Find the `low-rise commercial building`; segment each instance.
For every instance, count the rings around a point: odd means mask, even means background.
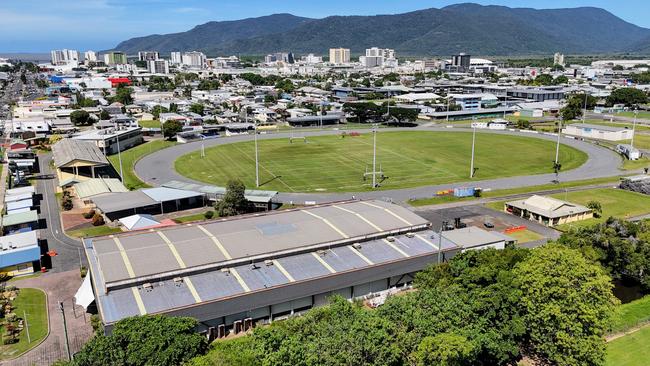
[[[610,141],[619,141],[632,139],[633,131],[624,127],[620,127],[597,125],[582,123],[574,123],[563,128],[562,133],[573,136],[587,138],[598,139]]]
[[[564,201],[549,197],[535,195],[526,199],[506,202],[504,206],[505,211],[528,220],[535,221],[546,226],[553,226],[588,219],[593,217],[592,210],[584,206]]]

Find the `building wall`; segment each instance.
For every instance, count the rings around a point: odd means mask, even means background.
[[[391,262],[356,271],[339,272],[336,275],[291,283],[286,285],[268,289],[255,291],[243,295],[195,305],[164,313],[171,316],[190,316],[196,318],[199,322],[214,326],[213,324],[225,324],[229,326],[236,320],[242,320],[246,318],[253,318],[262,314],[264,319],[278,319],[274,315],[285,316],[288,308],[290,316],[292,306],[295,314],[296,305],[305,305],[305,309],[315,306],[324,305],[328,296],[335,294],[342,295],[345,299],[360,297],[392,287],[401,286],[412,280],[414,273],[423,269],[433,263],[437,262],[438,253],[431,253],[403,260]],[[443,260],[447,260],[453,257],[458,251],[450,251],[443,254]],[[105,331],[110,332],[113,324],[106,324]],[[311,299],[311,305],[307,306],[307,298]]]

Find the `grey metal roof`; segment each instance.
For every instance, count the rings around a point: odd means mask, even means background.
[[[157,202],[164,202],[182,199],[193,197],[198,197],[203,195],[202,193],[194,191],[178,189],[169,188],[165,187],[158,187],[154,188],[144,189],[141,191],[152,199]]]
[[[0,225],[5,226],[10,226],[33,222],[38,222],[38,213],[34,210],[30,210],[30,211],[18,213],[8,214],[4,216],[0,219]]]
[[[78,197],[83,199],[101,194],[117,192],[128,192],[128,190],[119,179],[111,178],[97,178],[93,179],[90,179],[74,184],[74,187]]]
[[[484,246],[496,243],[503,242],[505,238],[492,232],[484,230],[480,228],[472,226],[443,232],[443,237],[464,248],[470,248]]]
[[[163,187],[200,192],[206,194],[212,199],[219,198],[226,193],[226,188],[212,185],[203,185],[178,181],[171,181],[161,185]],[[251,202],[264,203],[270,202],[278,193],[277,191],[254,190],[246,189],[245,192],[245,198]]]
[[[262,260],[269,257],[284,257],[316,248],[343,245],[360,240],[368,240],[378,235],[385,235],[428,227],[428,222],[405,208],[381,201],[358,202],[353,201],[257,215],[253,215],[163,229],[152,232],[119,235],[92,239],[92,246],[97,257],[106,282],[116,286],[126,283],[155,279],[161,276],[174,276],[178,274]],[[118,202],[112,195],[97,196],[102,200],[108,196],[107,202],[94,200],[100,209]],[[133,200],[139,199],[137,191],[127,193],[133,195]]]
[[[98,195],[93,197],[92,200],[99,209],[105,213],[109,213],[132,209],[153,205],[159,204],[141,191],[131,191],[129,192],[107,193]]]
[[[99,166],[110,165],[107,159],[101,151],[94,143],[87,141],[68,139],[67,138],[61,140],[52,146],[53,157],[56,167],[63,167],[76,160],[84,161]]]

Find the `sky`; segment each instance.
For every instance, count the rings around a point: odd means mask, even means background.
[[[300,16],[322,18],[331,15],[360,15],[393,14],[428,8],[438,8],[461,2],[449,0],[281,0],[0,0],[0,53],[21,52],[48,52],[52,49],[70,48],[82,51],[110,49],[122,41],[133,37],[184,31],[208,21],[233,20],[279,13],[289,13]],[[650,29],[650,0],[500,0],[489,1],[475,0],[471,2],[487,5],[502,5],[511,7],[556,8],[590,6],[603,8],[629,22]]]

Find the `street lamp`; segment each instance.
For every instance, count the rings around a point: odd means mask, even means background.
[[[633,149],[635,130],[636,123],[637,121],[638,109],[635,109],[634,112],[634,116],[633,125],[631,142],[630,144]]]

